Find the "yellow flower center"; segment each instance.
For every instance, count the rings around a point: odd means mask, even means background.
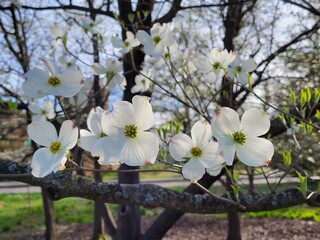
[[[242,67],[241,66],[237,66],[235,69],[236,72],[238,73],[242,72]]]
[[[41,115],[46,115],[47,113],[47,111],[43,109],[41,111]]]
[[[107,134],[106,134],[102,132],[101,131],[100,137],[102,138],[107,136]]]
[[[129,42],[125,41],[124,43],[125,47],[129,47]]]
[[[218,70],[222,67],[221,66],[220,62],[214,62],[216,63],[212,64],[212,67],[215,69],[213,70]]]
[[[130,125],[126,125],[124,129],[124,135],[129,138],[133,138],[132,139],[136,138],[138,133],[138,129],[136,125],[132,124],[128,124]]]
[[[61,150],[61,143],[59,142],[53,142],[50,147],[50,151],[54,154],[55,154],[59,151]]]
[[[48,84],[54,87],[55,87],[61,84],[61,82],[60,78],[59,78],[55,76],[51,76],[48,80]]]
[[[161,40],[162,39],[158,36],[157,36],[153,38],[154,44],[157,45]]]
[[[192,147],[190,151],[190,152],[192,156],[197,158],[202,156],[202,149],[201,148],[196,146],[197,147]]]
[[[118,73],[112,72],[114,71],[110,71],[106,73],[107,79],[109,81],[113,80],[111,79]]]
[[[243,145],[243,143],[244,145],[246,141],[246,137],[244,133],[240,132],[236,132],[232,134],[234,142],[237,144]]]

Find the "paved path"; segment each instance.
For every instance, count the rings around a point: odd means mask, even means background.
[[[0,194],[17,193],[41,192],[41,188],[37,186],[33,186],[28,184],[15,181],[0,181]],[[141,183],[147,183],[159,185],[163,187],[183,186],[187,186],[191,183],[189,181],[177,178],[171,178],[167,179],[155,179],[141,180]],[[284,179],[283,179],[282,183],[289,182],[299,182],[299,178],[293,178],[289,177]],[[265,179],[261,178],[262,177],[258,177],[254,180],[256,184],[261,184],[266,183]],[[240,176],[240,179],[239,184],[247,184],[248,182],[247,177],[245,176]],[[280,178],[273,178],[268,180],[271,183],[275,183]],[[213,185],[217,185],[218,186],[222,184],[218,181]],[[110,183],[114,183],[117,181],[115,180],[111,180]]]

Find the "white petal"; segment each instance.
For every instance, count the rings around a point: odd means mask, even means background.
[[[75,146],[78,138],[78,129],[76,125],[70,120],[67,120],[63,122],[59,133],[59,140],[61,143],[64,149],[65,150],[69,150]]]
[[[152,108],[149,102],[150,98],[149,97],[135,95],[132,100],[134,111],[135,118],[138,128],[142,130],[147,130],[154,126],[156,120],[152,110]]]
[[[113,123],[114,123],[116,127],[120,128],[124,128],[126,125],[131,124],[136,124],[135,118],[134,109],[132,104],[126,101],[120,101],[122,102],[118,102],[114,103],[113,107],[114,107],[112,111],[109,113]]]
[[[99,164],[104,165],[118,165],[120,161],[120,156],[122,149],[123,144],[121,143],[116,141],[117,139],[113,137],[102,137],[104,138],[100,138],[92,148],[91,151],[92,156],[98,157],[99,159],[98,160]]]
[[[143,30],[139,30],[136,35],[138,40],[144,45],[149,42],[152,41],[153,41],[151,37],[148,33]]]
[[[257,68],[257,63],[252,59],[246,59],[248,60],[244,60],[242,64],[242,66],[244,70],[244,71],[248,72],[252,72],[253,71]]]
[[[219,141],[219,145],[222,150],[222,155],[227,165],[231,166],[233,164],[236,148],[237,147],[235,143],[234,144],[233,140],[231,136],[228,138],[229,137],[224,138]]]
[[[120,38],[113,36],[112,36],[111,40],[113,47],[118,48],[125,48],[125,46],[123,42]]]
[[[195,65],[196,67],[199,72],[206,73],[210,72],[212,69],[212,67],[207,58],[198,58],[197,60],[196,58]]]
[[[37,114],[38,115],[33,115],[32,117],[32,121],[46,121],[46,119],[43,115]]]
[[[28,125],[27,130],[29,136],[32,140],[38,144],[43,146],[50,147],[52,143],[58,141],[58,138],[56,130],[54,126],[54,125],[49,122],[45,121],[39,121],[35,122],[32,122],[32,123]]]
[[[30,97],[35,98],[40,98],[46,96],[49,89],[47,82],[50,76],[45,72],[43,70],[37,69],[33,69],[25,74],[26,81],[22,84],[22,89],[25,94]]]
[[[179,133],[171,138],[170,141],[169,146],[169,150],[171,157],[177,161],[183,161],[187,160],[185,158],[191,156],[190,151],[193,146],[194,146],[193,143],[192,139],[187,135],[182,133]]]
[[[159,150],[159,140],[158,136],[154,133],[146,132],[138,132],[138,136],[136,139],[130,140],[125,140],[122,152],[121,158],[124,163],[130,166],[139,166],[153,164],[155,161],[157,157]]]
[[[94,145],[100,138],[97,136],[86,130],[82,129],[80,131],[80,138],[78,142],[78,145],[85,150],[91,152]]]
[[[207,121],[203,121],[199,120],[201,121],[197,121],[193,126],[191,130],[191,136],[195,146],[201,147],[202,146],[208,142],[212,137],[211,126]]]
[[[201,179],[205,173],[205,168],[199,161],[191,159],[191,160],[186,163],[183,167],[182,170],[183,177],[191,181],[197,181]]]
[[[104,112],[104,110],[100,107],[99,106],[92,109],[91,110],[88,115],[87,120],[87,125],[89,130],[94,134],[98,136],[100,136],[102,132],[101,123],[101,119]]]
[[[78,70],[67,70],[60,76],[61,80],[61,84],[59,87],[59,92],[61,96],[69,98],[77,94],[80,90],[82,86],[83,82],[83,77],[82,73]]]
[[[51,74],[51,76],[58,76],[58,71],[56,66],[54,62],[51,60],[47,58],[43,58],[42,60],[46,66],[49,70]]]
[[[211,175],[211,176],[215,176],[219,175],[221,171],[224,166],[225,161],[224,160],[221,156],[217,156],[219,157],[216,160],[216,165],[211,168],[207,169],[207,173]]]
[[[240,121],[237,112],[232,109],[227,107],[223,107],[216,115],[212,122],[212,132],[214,137],[218,139],[222,137],[224,136],[222,135],[231,135],[235,132],[240,131]]]
[[[116,127],[118,123],[114,121],[116,120],[112,117],[112,113],[105,112],[102,114],[101,121],[101,128],[103,133],[109,136],[114,136],[118,135],[118,132],[123,130],[123,128],[118,128]]]
[[[260,136],[264,134],[269,130],[270,126],[270,121],[268,116],[266,112],[260,110],[255,108],[249,108],[243,115],[241,119],[241,128],[243,132],[245,135],[252,136]]]
[[[106,68],[100,64],[98,63],[94,63],[91,67],[93,74],[98,75],[102,74],[106,74],[107,70],[107,68]]]
[[[219,147],[219,146],[218,142],[210,142],[203,146],[202,150],[202,154],[199,160],[204,166],[206,168],[211,168],[216,165],[217,160],[220,155],[221,150]]]
[[[41,113],[41,109],[39,105],[34,103],[30,103],[28,107],[30,111],[31,111],[36,114],[40,114]]]
[[[54,171],[56,169],[61,167],[67,160],[66,156],[66,152],[60,152],[57,154],[52,154],[48,148],[39,148],[34,154],[32,158],[32,161],[31,166],[32,170],[31,172],[33,176],[38,177],[44,177],[48,175]]]
[[[248,84],[248,73],[247,73],[243,71],[244,72],[239,73],[238,76],[238,80],[240,83],[240,84],[244,85]]]
[[[252,167],[263,166],[268,165],[271,160],[274,153],[274,147],[272,143],[268,140],[263,138],[254,137],[246,139],[246,144],[239,146],[238,145],[236,153],[239,160],[248,166],[254,166]]]

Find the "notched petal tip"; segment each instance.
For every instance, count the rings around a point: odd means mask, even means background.
[[[270,160],[266,160],[264,161],[267,167],[271,161],[271,158]]]

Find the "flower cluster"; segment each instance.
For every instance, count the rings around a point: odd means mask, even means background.
[[[118,165],[123,163],[132,166],[141,166],[155,163],[160,149],[160,137],[151,129],[155,127],[156,121],[150,102],[150,98],[136,95],[132,99],[132,103],[124,101],[114,103],[112,111],[108,112],[99,107],[93,108],[89,113],[87,119],[87,129],[80,129],[80,136],[78,140],[78,127],[70,120],[63,121],[59,136],[53,124],[45,120],[56,118],[55,106],[49,101],[43,101],[42,107],[32,102],[29,106],[29,110],[34,114],[32,118],[33,122],[27,128],[29,137],[38,144],[44,147],[37,150],[33,156],[32,163],[32,174],[37,177],[43,177],[51,173],[63,169],[68,158],[69,152],[76,144],[98,158],[98,162],[103,165]],[[182,173],[185,178],[195,182],[202,178],[206,172],[214,176],[219,174],[225,165],[232,165],[236,158],[245,164],[254,167],[268,165],[274,153],[274,147],[269,140],[259,137],[266,134],[270,127],[270,121],[266,113],[255,108],[251,108],[245,112],[240,120],[236,111],[223,106],[210,123],[200,120],[195,123],[191,130],[191,137],[183,133],[179,133],[171,137],[168,142],[168,150],[172,158],[179,163],[184,163],[182,167]],[[115,48],[119,48],[122,54],[126,54],[141,46],[157,70],[169,65],[182,72],[179,76],[183,76],[198,72],[202,74],[205,86],[220,81],[224,76],[237,81],[243,85],[247,84],[251,72],[255,70],[257,66],[253,59],[243,60],[234,53],[226,50],[212,49],[206,57],[199,57],[194,61],[189,55],[189,50],[180,55],[179,48],[174,39],[174,29],[172,24],[155,24],[150,30],[150,34],[142,30],[138,31],[136,35],[128,30],[125,41],[113,36],[111,42]],[[91,81],[84,81],[82,74],[75,66],[75,60],[62,57],[59,62],[67,70],[59,71],[54,62],[47,58],[42,59],[48,71],[38,68],[33,69],[25,74],[26,81],[22,85],[23,93],[32,98],[39,98],[49,95],[68,98],[71,106],[82,107],[87,100],[87,93],[91,88]],[[108,58],[105,66],[95,62],[90,68],[94,75],[102,76],[99,83],[101,88],[111,88],[118,84],[123,90],[126,86],[126,80],[122,73],[122,65],[120,61]],[[132,93],[147,92],[151,86],[151,71],[141,71],[135,78],[135,85],[130,89]],[[93,34],[98,34],[97,24],[83,17],[80,21],[82,27]],[[188,85],[184,91],[188,92]],[[201,91],[201,86],[197,89]]]

